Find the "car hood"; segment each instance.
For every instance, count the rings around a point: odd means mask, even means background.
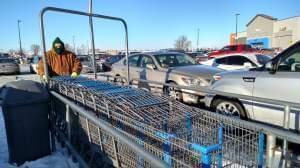
[[[213,67],[205,65],[188,65],[190,66],[185,66],[175,67],[171,68],[173,73],[176,73],[188,76],[201,77],[205,79],[211,79],[211,77],[215,74],[224,71],[218,68]]]

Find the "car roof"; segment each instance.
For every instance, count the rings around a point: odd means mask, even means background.
[[[216,57],[213,58],[221,58],[231,56],[239,56],[252,57],[258,55],[264,55],[264,54],[256,52],[250,52],[244,53],[246,52],[239,52],[241,53],[237,52],[239,53],[232,53],[219,55]]]
[[[151,52],[143,53],[131,54],[134,55],[139,55],[142,54],[155,56],[153,55],[166,55],[179,54],[183,54],[185,53],[177,52],[163,51],[154,51],[156,52]]]

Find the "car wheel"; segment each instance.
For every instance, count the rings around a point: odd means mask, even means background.
[[[175,87],[165,86],[164,89],[164,93],[169,96],[169,97],[179,101],[182,101],[183,99],[182,93],[179,89]],[[176,83],[174,82],[170,82],[167,84],[171,84],[176,85]]]
[[[216,99],[212,104],[212,109],[214,112],[228,116],[237,118],[242,119],[247,119],[247,116],[244,109],[240,103],[236,101],[227,99]]]
[[[35,72],[32,66],[30,66],[30,72],[31,74],[35,74]]]

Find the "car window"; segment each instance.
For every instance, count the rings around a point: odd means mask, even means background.
[[[142,56],[141,59],[140,67],[145,68],[146,68],[147,63],[148,64],[150,64],[154,65],[154,62],[152,58],[148,56]]]
[[[243,56],[232,56],[228,57],[228,65],[234,65],[243,66],[244,64],[244,63],[248,62],[252,64],[252,66],[254,66],[256,65],[252,63],[252,61],[247,58]]]
[[[89,58],[87,57],[79,57],[78,60],[79,58],[80,62],[89,62]]]
[[[272,57],[267,55],[257,54],[256,56],[257,62],[261,65],[263,65],[268,62],[272,59]]]
[[[228,59],[228,57],[223,57],[225,58],[217,58],[215,62],[218,64],[225,64],[226,66]]]
[[[117,56],[113,56],[110,58],[109,59],[107,62],[113,64],[117,62],[124,57],[120,56],[121,55],[115,55]]]
[[[140,55],[133,55],[135,56],[131,56],[128,58],[129,66],[136,67],[138,66],[138,63]],[[126,64],[126,60],[125,58],[123,64],[126,65],[128,64]]]
[[[243,49],[245,51],[253,49],[252,48],[252,46],[250,45],[242,45],[241,49],[242,47],[242,51]]]
[[[230,46],[226,46],[221,49],[221,50],[228,51],[230,50]]]
[[[237,50],[237,46],[230,46],[230,51],[236,51]]]
[[[282,60],[278,68],[278,71],[293,72],[300,72],[300,51],[298,51],[294,53],[288,57],[284,60]]]
[[[187,55],[183,54],[176,53],[174,54],[162,54],[154,55],[157,61],[163,69],[164,68],[174,67],[181,66],[192,65],[196,64],[193,58]]]

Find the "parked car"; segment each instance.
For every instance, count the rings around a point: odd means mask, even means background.
[[[209,88],[213,90],[256,97],[292,102],[296,103],[300,103],[300,42],[298,42],[282,52],[263,66],[247,70],[234,71],[223,72],[214,76],[214,81],[213,79]],[[257,102],[255,100],[243,100],[236,97],[228,97],[216,94],[208,94],[205,98],[205,104],[214,111],[231,116],[238,117],[238,118],[255,120],[281,126],[283,125],[284,113],[283,106],[269,104]],[[293,109],[292,107],[290,118],[290,129],[299,129],[299,124],[300,120],[299,115],[300,109]]]
[[[125,57],[125,55],[115,55],[113,56],[112,56],[109,58],[103,63],[102,64],[102,69],[104,72],[108,72],[112,70],[112,64],[113,64],[117,62],[121,59]]]
[[[0,74],[18,74],[20,73],[20,69],[18,64],[16,63],[14,59],[8,58],[0,58]]]
[[[253,46],[246,44],[238,44],[236,45],[230,45],[226,46],[219,50],[209,53],[208,58],[209,56],[209,59],[220,56],[226,54],[240,53],[245,52],[243,53],[252,52],[256,52],[257,50],[251,47]]]
[[[82,72],[80,73],[89,73],[94,72],[94,70],[92,60],[89,56],[85,55],[78,55],[77,57],[80,61],[82,65]],[[96,64],[97,72],[100,72],[101,70],[100,66],[98,65],[100,64]]]
[[[202,63],[200,62],[206,61],[208,60],[208,56],[206,52],[202,51],[198,51],[200,52],[186,52],[186,54],[192,57],[197,63]]]
[[[172,52],[154,52],[152,53],[143,53],[131,55],[129,58],[130,74],[130,79],[142,79],[160,82],[165,83],[175,84],[184,86],[188,86],[199,87],[197,86],[208,87],[211,77],[215,74],[222,71],[217,68],[204,65],[200,65],[195,62],[191,57],[187,55],[182,53]],[[162,86],[163,90],[170,96],[178,100],[182,100],[183,102],[197,104],[200,100],[204,98],[204,93],[197,93],[193,91],[189,91],[177,89],[170,87]],[[124,58],[112,65],[112,75],[117,76],[126,77],[126,59]],[[140,87],[149,90],[151,89],[151,85],[141,83]]]
[[[272,57],[267,55],[265,55],[258,53],[237,53],[235,54],[227,54],[220,56],[214,58],[204,62],[200,62],[203,64],[212,66],[217,67],[221,69],[228,70],[235,70],[247,68],[251,68],[263,66],[266,63],[272,59]]]

